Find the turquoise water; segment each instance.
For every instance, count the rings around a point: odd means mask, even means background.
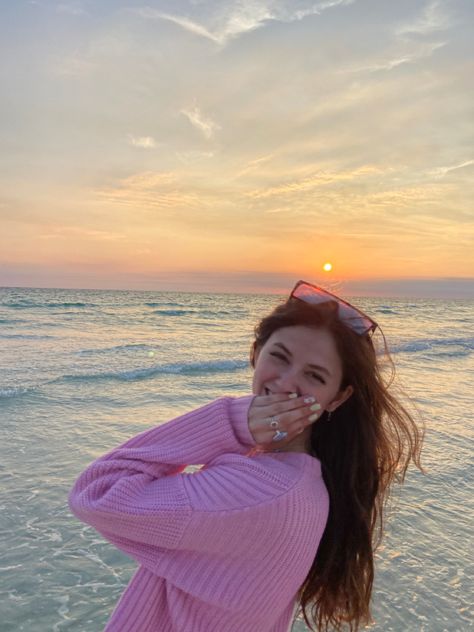
[[[69,514],[66,502],[67,491],[88,462],[134,434],[220,396],[247,394],[250,390],[249,347],[254,323],[280,299],[274,296],[191,294],[146,292],[15,289],[0,289],[0,408],[3,439],[1,443],[0,560],[0,628],[1,632],[100,631],[134,570],[134,563]],[[455,632],[473,629],[472,495],[474,303],[470,301],[362,299],[355,301],[381,324],[397,364],[400,383],[423,415],[427,428],[424,456],[425,475],[412,470],[404,487],[396,495],[383,546],[379,551],[373,603],[373,632]],[[293,632],[306,630],[302,622],[295,622]]]

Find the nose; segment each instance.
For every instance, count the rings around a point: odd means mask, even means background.
[[[299,395],[301,394],[296,371],[289,368],[288,369],[280,373],[275,381],[275,385],[279,393],[296,393]]]

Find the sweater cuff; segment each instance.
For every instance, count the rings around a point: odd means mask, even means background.
[[[229,415],[236,437],[240,443],[246,446],[255,446],[256,443],[249,429],[248,420],[248,412],[255,395],[249,395],[251,396],[246,396],[230,399],[229,411]]]

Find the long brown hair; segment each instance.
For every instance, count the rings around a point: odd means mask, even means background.
[[[373,337],[356,333],[339,320],[335,301],[312,306],[297,299],[288,299],[255,327],[255,338],[251,351],[251,362],[253,367],[256,350],[261,348],[277,329],[297,325],[324,328],[333,335],[342,362],[343,374],[340,390],[352,384],[354,393],[329,416],[325,412],[311,428],[311,452],[321,461],[323,477],[329,494],[330,506],[328,520],[312,566],[297,596],[308,628],[326,632],[330,629],[341,630],[343,625],[352,632],[370,621],[370,603],[374,574],[374,552],[381,540],[383,529],[383,513],[393,481],[402,482],[411,460],[419,467],[423,433],[409,412],[389,389],[393,384],[395,369],[383,334],[379,328]],[[378,351],[374,344],[376,337],[384,342]]]

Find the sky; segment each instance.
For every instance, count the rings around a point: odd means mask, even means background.
[[[344,291],[346,295],[474,298],[474,133],[472,0],[165,0],[161,1],[85,0],[1,0],[0,15],[0,286],[54,287],[241,292],[285,292],[300,278]],[[329,261],[333,270],[322,271]]]

